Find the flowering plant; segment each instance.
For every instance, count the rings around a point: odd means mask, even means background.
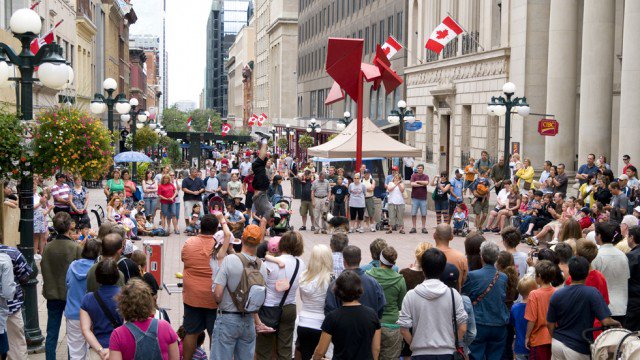
[[[61,170],[78,173],[87,179],[97,179],[102,177],[113,163],[113,136],[100,120],[93,118],[85,112],[77,108],[71,107],[53,107],[40,114],[37,120],[37,126],[33,143],[33,149],[34,155],[32,160],[35,171],[48,177]]]
[[[285,137],[282,137],[277,140],[277,145],[281,150],[285,150],[287,149],[289,144],[289,140]]]
[[[10,113],[2,111],[0,115],[0,180],[5,179],[18,179],[23,176],[22,172],[29,172],[28,168],[30,164],[28,155],[23,146],[23,138],[25,130],[25,126],[14,113]]]
[[[314,141],[312,137],[306,134],[299,137],[298,142],[299,145],[304,151],[312,146]]]

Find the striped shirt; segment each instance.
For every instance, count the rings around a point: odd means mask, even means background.
[[[51,187],[51,194],[54,199],[54,207],[68,208],[70,206],[66,203],[62,203],[55,199],[58,198],[65,200],[69,199],[71,189],[70,188],[66,183],[61,184],[63,185],[58,186],[57,184]]]
[[[0,252],[8,255],[11,259],[13,266],[13,271],[16,285],[16,291],[13,300],[8,301],[9,314],[13,314],[20,310],[24,302],[24,297],[22,287],[19,285],[26,283],[33,271],[20,251],[16,248],[0,244]]]

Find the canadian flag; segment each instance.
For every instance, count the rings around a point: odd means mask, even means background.
[[[47,33],[39,38],[33,39],[31,43],[30,44],[30,49],[33,54],[37,54],[40,48],[46,44],[51,44],[54,40],[54,31],[63,21],[64,20],[60,20],[59,22],[55,24],[53,28]]]
[[[231,129],[231,125],[227,123],[223,123],[222,126],[221,130],[221,134],[222,136],[226,136],[227,134]]]
[[[256,114],[252,114],[248,121],[248,125],[250,126],[254,126],[258,120],[258,116]]]
[[[447,16],[436,28],[432,33],[429,39],[426,44],[426,48],[436,53],[440,53],[443,49],[445,45],[455,38],[464,31],[463,30],[458,23],[449,16]]]
[[[264,122],[268,119],[267,115],[265,113],[261,113],[259,117],[258,116],[257,124],[258,126],[262,126]]]
[[[399,51],[404,47],[399,43],[397,41],[393,36],[389,36],[385,43],[381,46],[381,47],[385,53],[388,59],[390,59]]]
[[[189,117],[187,120],[187,128],[189,132],[191,129],[192,117]]]

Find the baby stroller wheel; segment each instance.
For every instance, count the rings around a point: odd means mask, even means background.
[[[376,223],[375,227],[377,231],[378,229],[378,231],[383,229],[382,228],[382,227],[380,223]]]

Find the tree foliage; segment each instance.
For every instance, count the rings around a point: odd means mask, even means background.
[[[196,109],[189,112],[182,112],[174,105],[173,107],[167,108],[163,111],[163,116],[162,123],[167,132],[188,132],[187,121],[190,116],[192,118],[191,129],[196,132],[206,132],[208,127],[208,119],[211,118],[212,132],[220,135],[222,123],[221,118],[219,113],[212,109]]]
[[[152,129],[148,127],[144,127],[137,130],[135,136],[133,140],[135,144],[135,148],[137,151],[141,151],[147,148],[152,147],[158,145],[159,137],[157,133]]]
[[[299,146],[304,150],[305,150],[313,146],[314,141],[313,137],[310,136],[305,134],[305,135],[300,136],[298,142]]]
[[[287,138],[283,137],[282,137],[277,140],[277,145],[281,150],[285,150],[287,149],[289,144],[289,140]]]

